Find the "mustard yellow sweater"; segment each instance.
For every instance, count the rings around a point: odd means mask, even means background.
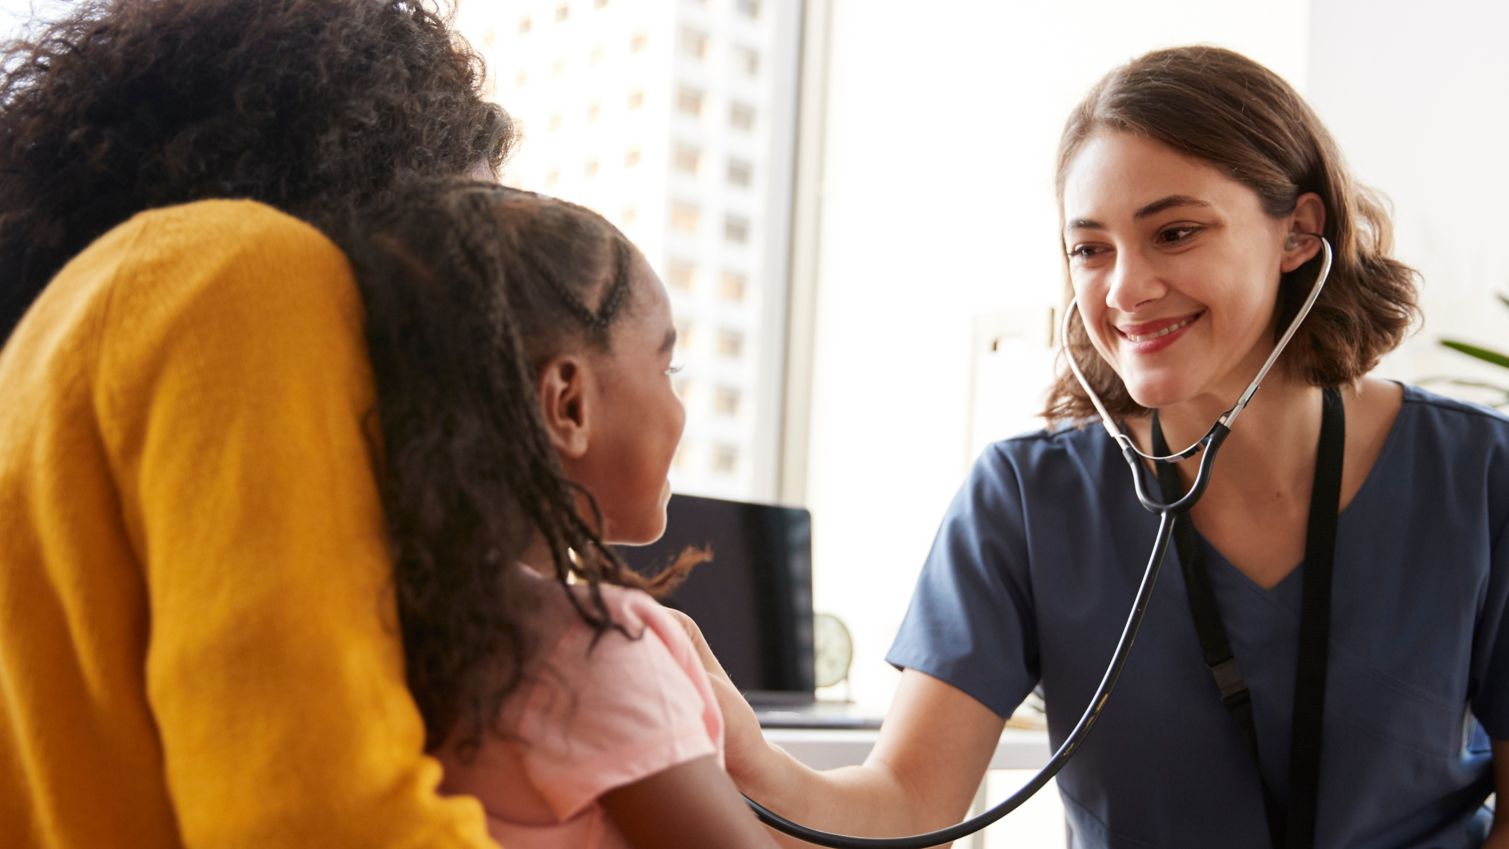
[[[255,202],[209,201],[142,214],[101,238],[56,276],[0,353],[0,846],[23,847],[491,847],[477,802],[436,796],[439,766],[422,753],[422,721],[405,688],[370,449],[361,432],[374,395],[361,330],[360,300],[342,253],[312,228]]]

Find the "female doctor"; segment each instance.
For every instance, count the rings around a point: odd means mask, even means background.
[[[1196,441],[1244,392],[1316,280],[1328,241],[1335,258],[1316,305],[1224,444],[1211,481],[1176,543],[1118,687],[1098,725],[1058,778],[1075,847],[1509,847],[1509,813],[1484,808],[1487,795],[1509,796],[1509,418],[1366,374],[1400,340],[1416,315],[1414,272],[1388,256],[1392,228],[1384,208],[1350,178],[1332,138],[1293,89],[1266,68],[1227,50],[1194,46],[1151,53],[1109,73],[1071,114],[1060,144],[1057,185],[1069,281],[1078,305],[1067,344],[1111,414],[1144,452],[1166,455]],[[1035,685],[1043,688],[1055,747],[1079,718],[1116,644],[1158,521],[1136,499],[1127,465],[1064,363],[1046,411],[1053,429],[991,445],[979,459],[945,516],[888,660],[904,671],[878,743],[863,766],[815,772],[763,740],[752,714],[709,656],[728,723],[728,769],[747,794],[775,812],[819,829],[879,837],[921,832],[958,821],[982,778],[1004,720]],[[1190,486],[1198,459],[1144,469],[1150,492],[1176,494]]]

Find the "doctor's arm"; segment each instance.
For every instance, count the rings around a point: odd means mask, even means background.
[[[964,816],[985,773],[1005,720],[959,689],[915,670],[905,670],[876,745],[863,765],[816,771],[764,739],[753,711],[728,678],[690,620],[681,616],[707,667],[724,716],[727,771],[742,791],[769,809],[808,827],[860,836],[903,836],[954,825]],[[795,847],[810,844],[773,832],[782,846]]]
[[[1496,800],[1494,825],[1485,844],[1483,849],[1509,849],[1509,804],[1509,764],[1509,741],[1494,740],[1492,744]]]

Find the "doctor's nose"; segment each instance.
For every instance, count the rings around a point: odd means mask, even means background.
[[[1168,288],[1161,278],[1156,268],[1135,252],[1121,251],[1116,254],[1115,263],[1108,276],[1105,302],[1108,307],[1122,313],[1133,313],[1139,305],[1158,299],[1166,293]]]

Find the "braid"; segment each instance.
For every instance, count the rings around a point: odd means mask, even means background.
[[[513,582],[515,565],[536,540],[549,551],[559,589],[600,640],[610,629],[634,637],[611,617],[600,585],[611,582],[662,594],[707,555],[691,552],[652,578],[634,573],[602,539],[603,515],[591,493],[566,477],[536,399],[536,362],[583,343],[606,347],[611,329],[629,310],[634,252],[623,236],[594,213],[562,201],[489,184],[450,181],[414,186],[379,219],[348,221],[336,237],[351,259],[366,310],[366,333],[377,393],[377,420],[382,439],[380,489],[393,552],[395,588],[409,684],[425,722],[428,746],[455,738],[464,755],[479,743],[484,730],[523,677],[531,633],[524,625],[536,606],[529,589]],[[566,586],[574,579],[585,586],[582,594]]]

